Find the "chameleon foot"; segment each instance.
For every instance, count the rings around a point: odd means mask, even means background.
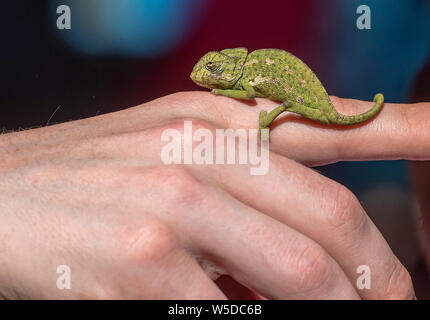
[[[259,115],[259,121],[260,135],[262,140],[265,141],[269,139],[269,129],[267,125],[267,112],[265,111],[261,111]]]
[[[268,128],[275,118],[283,112],[287,110],[287,105],[284,103],[274,109],[269,113],[265,111],[261,111],[259,117],[259,124],[260,128]]]
[[[259,115],[259,125],[260,129],[267,127],[266,120],[267,112],[265,111],[261,111]]]

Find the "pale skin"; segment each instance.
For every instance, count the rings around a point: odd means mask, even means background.
[[[261,111],[273,109],[276,104],[266,99],[257,99],[253,108],[239,101],[202,92],[176,93],[123,111],[38,129],[0,135],[0,295],[5,298],[71,298],[224,299],[233,293],[220,290],[212,280],[211,266],[235,279],[253,293],[273,299],[413,299],[414,292],[408,272],[400,263],[352,193],[341,185],[315,172],[309,166],[346,160],[395,159],[430,159],[430,104],[399,105],[389,104],[374,121],[365,125],[357,125],[347,130],[318,124],[291,114],[281,115],[272,125],[270,171],[265,176],[250,176],[248,165],[166,166],[160,160],[162,130],[171,128],[182,129],[184,119],[193,119],[193,130],[201,128],[255,128],[255,117]],[[346,114],[354,114],[368,109],[372,103],[331,97],[337,109]],[[355,286],[357,265],[368,264],[373,272],[371,290],[357,290]],[[56,290],[56,267],[63,264],[70,266],[72,273],[72,290]],[[424,220],[430,212],[422,212]]]

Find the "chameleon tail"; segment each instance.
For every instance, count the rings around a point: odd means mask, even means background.
[[[379,112],[384,103],[384,98],[383,94],[379,93],[375,95],[373,100],[375,103],[373,107],[368,111],[361,114],[357,115],[348,116],[340,114],[337,112],[327,116],[330,124],[349,125],[363,122],[371,118]]]

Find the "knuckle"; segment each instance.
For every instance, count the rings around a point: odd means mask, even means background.
[[[385,299],[414,299],[415,295],[413,286],[410,274],[404,266],[397,260],[393,268],[393,269],[388,278],[388,283],[387,288],[385,294]]]
[[[159,221],[146,219],[145,223],[137,227],[123,229],[122,242],[119,247],[120,254],[124,259],[127,262],[137,263],[145,265],[152,265],[158,262],[167,256],[178,247],[177,240],[173,233],[167,225]]]
[[[195,93],[188,91],[180,91],[169,94],[161,99],[167,100],[164,102],[167,103],[184,103],[192,101],[196,99]]]
[[[183,121],[187,120],[192,122],[193,130],[195,131],[201,129],[208,130],[212,132],[215,132],[215,126],[211,123],[210,122],[203,119],[195,118],[191,118],[193,119],[183,119]]]
[[[410,137],[412,132],[414,132],[416,128],[416,124],[414,120],[416,117],[415,109],[414,111],[413,108],[401,108],[400,111],[401,122],[403,123],[404,136],[409,137]]]
[[[204,129],[209,130],[215,132],[215,127],[213,124],[206,120],[200,118],[192,117],[179,117],[181,118],[176,118],[167,123],[164,124],[158,127],[148,129],[149,131],[154,130],[160,130],[165,131],[163,130],[173,129],[179,131],[183,136],[184,132],[184,124],[186,121],[191,123],[192,127],[192,130],[195,131],[199,129]]]
[[[175,206],[179,204],[184,205],[198,205],[202,203],[208,195],[208,193],[205,186],[196,179],[187,169],[182,166],[168,166],[164,167],[160,167],[157,171],[155,179],[163,187],[162,191],[168,201]]]
[[[215,137],[216,135],[216,127],[211,123],[205,120],[197,118],[187,118],[177,118],[169,122],[158,127],[147,129],[145,133],[151,136],[157,137],[161,137],[161,141],[165,142],[170,140],[172,136],[178,136],[182,138],[181,145],[182,149],[184,147],[184,143],[188,140],[192,140],[193,145],[196,141],[195,140],[199,138],[198,135],[203,135],[205,136],[209,134],[210,136]],[[187,135],[191,135],[191,137],[187,137]]]
[[[340,184],[335,184],[334,190],[329,197],[325,197],[327,210],[323,210],[326,215],[327,223],[338,231],[340,231],[344,234],[348,234],[362,228],[366,220],[366,217],[360,208],[360,204],[354,194],[344,186]]]
[[[423,112],[422,108],[418,105],[410,105],[405,108],[399,108],[399,119],[396,124],[396,128],[400,131],[398,135],[400,139],[401,144],[406,148],[411,148],[411,141],[415,146],[422,145],[427,146],[429,145],[428,141],[430,141],[430,134],[428,130],[428,123],[430,119],[430,112]]]
[[[97,283],[91,283],[91,287],[84,291],[78,293],[77,296],[78,300],[107,300],[120,299],[121,297],[116,294],[116,292],[110,288],[108,284],[103,284],[98,281],[95,282]]]
[[[133,133],[138,139],[141,139],[141,136],[146,136],[152,139],[161,139],[161,141],[168,141],[173,134],[175,136],[179,134],[181,137],[185,137],[186,130],[186,126],[190,126],[192,136],[194,136],[197,130],[205,130],[210,131],[213,135],[216,133],[216,129],[215,125],[208,121],[197,117],[178,116],[163,123],[156,126]],[[185,141],[183,139],[182,143]]]
[[[330,264],[329,257],[319,245],[315,244],[310,244],[305,246],[294,259],[292,267],[296,275],[295,280],[295,289],[301,292],[306,292],[318,290],[321,287],[326,283],[329,277],[329,268]]]

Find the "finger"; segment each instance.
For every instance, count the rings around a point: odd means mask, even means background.
[[[212,183],[232,194],[240,201],[266,214],[312,239],[323,247],[335,260],[341,267],[355,286],[359,275],[358,270],[361,265],[368,266],[371,273],[371,290],[360,290],[359,294],[364,298],[371,299],[379,299],[394,298],[398,299],[411,298],[415,295],[409,274],[392,252],[385,240],[376,227],[368,217],[353,194],[341,185],[295,162],[273,153],[270,153],[270,170],[266,175],[258,176],[250,176],[250,166],[245,165],[227,166],[192,166],[191,168],[201,181]]]
[[[294,115],[286,115],[278,120],[278,126],[272,130],[271,149],[305,164],[312,165],[321,165],[344,160],[352,161],[359,160],[389,160],[402,159],[421,160],[430,159],[430,132],[427,125],[430,120],[430,104],[426,103],[412,104],[395,104],[385,103],[382,109],[378,115],[365,123],[349,126],[331,126],[321,125]],[[370,109],[373,103],[364,101],[349,99],[343,99],[330,96],[335,108],[342,114],[349,115],[359,114]],[[294,149],[290,151],[285,150],[286,147],[291,146],[288,142],[284,143],[285,138],[291,141],[300,141],[300,144],[294,144]]]
[[[231,203],[226,203],[222,210],[229,216],[235,216],[233,221],[214,212],[215,217],[211,221],[212,226],[210,235],[203,235],[199,233],[192,233],[200,236],[196,240],[210,255],[217,262],[237,281],[269,298],[280,299],[358,299],[358,295],[346,276],[337,264],[319,245],[292,229],[273,220],[233,199],[230,199]],[[229,233],[225,231],[227,221],[229,225]]]
[[[174,253],[162,257],[162,261],[158,260],[151,266],[145,265],[145,269],[143,275],[137,275],[135,283],[140,284],[140,295],[147,299],[163,299],[186,300],[204,299],[205,300],[223,300],[227,299],[225,295],[209,277],[196,260],[188,253],[183,250],[178,250]],[[149,274],[152,278],[144,278]],[[150,297],[145,293],[150,292]]]
[[[303,163],[311,165],[319,165],[344,160],[403,159],[430,159],[430,131],[427,126],[430,121],[430,107],[428,103],[411,104],[407,105],[385,103],[380,113],[375,117],[364,123],[351,126],[331,126],[315,122],[294,114],[286,113],[277,118],[271,127],[271,150]],[[186,117],[202,119],[220,127],[236,128],[258,128],[258,115],[261,110],[270,111],[280,103],[265,99],[256,99],[255,105],[242,101],[224,97],[214,96],[205,92],[185,92],[162,98],[146,104],[144,108],[133,109],[136,114],[135,119],[140,121],[144,128],[154,127],[164,123],[168,120]],[[330,96],[335,108],[341,113],[348,115],[356,114],[366,111],[371,108],[373,102],[339,98]]]
[[[411,161],[409,164],[415,196],[417,200],[417,207],[422,226],[417,230],[420,234],[419,238],[422,243],[422,247],[427,247],[430,243],[430,174],[430,162],[416,161]],[[427,260],[430,264],[430,253],[427,249],[426,255]]]
[[[409,104],[407,105],[386,103],[379,114],[365,123],[351,126],[331,126],[314,122],[294,114],[286,113],[277,118],[271,127],[271,150],[308,165],[320,165],[343,160],[363,160],[406,159],[417,160],[430,159],[430,130],[427,129],[430,118],[430,108],[428,103]],[[84,138],[88,136],[105,136],[107,131],[118,134],[136,132],[168,124],[174,119],[192,118],[204,120],[218,127],[239,128],[258,128],[258,114],[262,110],[270,111],[280,103],[265,99],[256,99],[255,104],[202,92],[182,92],[157,99],[139,106],[122,111],[34,130],[31,135],[26,131],[9,134],[5,142],[12,147],[16,143],[37,148],[43,145],[74,139]],[[333,105],[338,111],[347,115],[356,114],[370,109],[373,103],[349,99],[342,99],[332,96]],[[0,149],[8,147],[0,145]]]
[[[153,203],[157,203],[157,208],[165,222],[174,227],[181,240],[194,255],[203,256],[242,284],[268,298],[285,299],[331,299],[355,299],[359,297],[352,285],[340,267],[317,243],[285,225],[249,207],[222,191],[199,183],[181,167],[164,167],[145,170],[140,179],[148,182],[139,190]],[[149,181],[158,181],[150,184]]]

